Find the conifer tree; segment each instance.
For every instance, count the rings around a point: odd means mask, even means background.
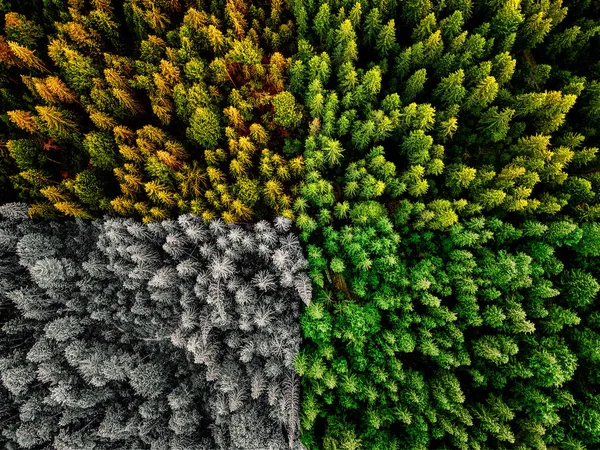
[[[181,2],[131,0],[120,6],[109,2],[73,3],[65,7],[43,5],[35,12],[53,18],[45,28],[49,46],[40,46],[44,29],[19,12],[9,13],[5,29],[3,61],[9,82],[28,92],[29,105],[14,104],[6,108],[11,122],[10,139],[23,139],[21,131],[31,134],[31,138],[56,147],[60,154],[50,158],[56,163],[39,163],[34,169],[46,171],[52,183],[62,184],[66,203],[75,204],[78,196],[73,187],[73,179],[86,170],[113,172],[105,184],[90,186],[88,190],[100,188],[115,208],[99,208],[99,202],[79,204],[89,214],[135,214],[147,221],[185,212],[237,222],[280,214],[293,217],[290,203],[302,174],[302,160],[283,153],[284,137],[302,122],[302,109],[285,85],[295,43],[293,39],[295,29],[288,6],[277,2],[253,8],[242,2],[222,2],[206,8]],[[144,208],[135,179],[143,184],[156,182],[176,191],[165,203],[155,195],[149,200],[157,204]],[[197,184],[193,194],[184,186],[191,167],[196,175],[227,170],[231,164],[239,168],[231,178],[201,176],[208,182]],[[265,196],[267,183],[282,185],[286,193],[275,200]],[[23,190],[19,184],[20,199],[34,203],[40,196],[33,185]],[[136,130],[157,130],[137,144]],[[278,157],[258,158],[264,147]],[[158,140],[164,146],[176,141],[178,147],[156,148]],[[14,171],[13,185],[21,182]],[[127,202],[140,203],[136,210]],[[144,141],[153,142],[151,151]],[[125,197],[118,196],[119,187]]]
[[[297,317],[301,300],[310,299],[310,284],[304,271],[307,265],[289,219],[278,217],[272,224],[262,221],[252,227],[226,226],[221,220],[207,224],[196,216],[182,215],[179,219],[145,225],[130,219],[108,219],[94,222],[68,221],[59,224],[29,221],[25,204],[7,204],[0,207],[0,298],[3,311],[0,339],[0,398],[6,401],[2,407],[3,431],[0,442],[7,446],[32,447],[47,445],[62,449],[101,446],[246,449],[254,446],[299,449],[298,437],[299,384],[292,365],[301,340]]]
[[[303,384],[303,442],[310,448],[503,448],[584,447],[594,441],[569,424],[576,398],[591,398],[588,389],[577,382],[580,347],[570,335],[578,327],[580,310],[595,290],[594,276],[579,266],[590,267],[578,244],[584,224],[594,220],[597,184],[596,131],[582,128],[593,108],[598,59],[582,51],[587,69],[571,59],[565,66],[555,51],[577,41],[578,30],[598,22],[597,10],[583,8],[594,18],[585,25],[580,11],[569,18],[573,2],[553,2],[535,6],[513,2],[422,2],[360,4],[360,16],[355,4],[336,4],[301,2],[302,19],[315,27],[301,31],[292,80],[293,92],[303,96],[309,118],[304,137],[305,185],[294,205],[301,237],[307,246],[315,296],[301,318],[306,344],[295,363]],[[316,60],[332,61],[326,77],[314,69]],[[566,305],[558,298],[573,286],[568,297],[581,306]],[[327,111],[326,100],[335,96],[339,101]],[[557,393],[568,385],[568,396]]]

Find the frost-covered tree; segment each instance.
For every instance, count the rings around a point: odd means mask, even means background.
[[[288,219],[279,218],[273,223],[262,222],[246,228],[186,215],[174,220],[144,224],[132,220],[113,219],[91,222],[38,223],[28,219],[25,205],[8,204],[0,208],[0,305],[3,311],[0,338],[0,397],[3,401],[0,418],[4,422],[2,440],[9,448],[23,448],[90,449],[94,448],[209,449],[298,448],[299,408],[299,384],[293,365],[300,346],[299,314],[301,302],[311,296],[305,285],[307,263]]]

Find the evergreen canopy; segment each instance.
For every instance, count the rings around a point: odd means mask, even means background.
[[[0,0],[5,23],[0,45],[0,202],[27,202],[29,216],[36,219],[105,218],[92,226],[81,221],[50,225],[26,221],[21,208],[3,207],[0,303],[7,318],[0,334],[1,399],[11,407],[0,411],[6,441],[22,447],[105,448],[132,446],[159,448],[250,448],[252,438],[267,446],[304,445],[310,450],[548,449],[591,450],[600,446],[600,51],[600,3],[593,0],[215,0],[43,0]],[[92,354],[112,382],[98,387],[81,366]],[[162,379],[152,391],[141,392],[134,371],[145,363],[147,381]],[[27,353],[34,344],[50,354],[57,373]],[[59,286],[72,290],[74,298],[48,311]],[[183,383],[194,404],[169,400],[169,392]],[[118,442],[108,442],[98,426],[110,422]],[[107,408],[117,391],[124,411]],[[42,427],[31,429],[32,417],[44,417]],[[61,376],[71,380],[74,391],[66,392]],[[48,398],[48,406],[36,411],[39,398]],[[197,326],[215,330],[199,337]],[[54,415],[59,398],[64,417]],[[256,293],[249,302],[244,285]],[[123,360],[110,359],[118,348]]]
[[[249,449],[253,448],[294,449],[298,447],[299,380],[292,366],[300,345],[299,313],[301,300],[310,300],[310,282],[303,269],[307,264],[296,237],[289,232],[291,221],[281,217],[272,224],[260,221],[252,229],[226,225],[221,221],[212,221],[209,226],[196,216],[182,215],[179,219],[146,225],[127,218],[91,222],[33,223],[21,204],[6,204],[0,210],[0,306],[2,310],[0,341],[0,388],[2,433],[0,440],[6,448],[105,449]]]

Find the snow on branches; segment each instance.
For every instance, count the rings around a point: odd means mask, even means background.
[[[105,445],[108,441],[123,448],[272,449],[299,448],[299,381],[292,368],[301,341],[299,316],[302,302],[308,303],[311,294],[306,260],[288,219],[281,218],[247,227],[217,221],[207,224],[199,217],[187,215],[175,220],[143,224],[130,219],[108,219],[92,222],[38,223],[27,219],[20,204],[0,206],[0,304],[8,313],[0,318],[0,398],[14,414],[6,420],[4,440],[23,447],[45,445],[63,449]]]

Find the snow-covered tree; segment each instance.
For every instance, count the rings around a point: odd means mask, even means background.
[[[189,215],[173,220],[143,224],[128,218],[90,222],[39,223],[28,219],[24,205],[11,204],[0,207],[0,305],[2,309],[0,339],[0,418],[3,422],[2,441],[10,448],[115,449],[130,448],[173,449],[207,449],[298,448],[299,384],[292,365],[300,346],[299,312],[302,301],[310,297],[310,283],[305,285],[307,264],[297,238],[291,233],[291,221],[283,218],[246,227],[215,221],[207,225],[203,219]]]

